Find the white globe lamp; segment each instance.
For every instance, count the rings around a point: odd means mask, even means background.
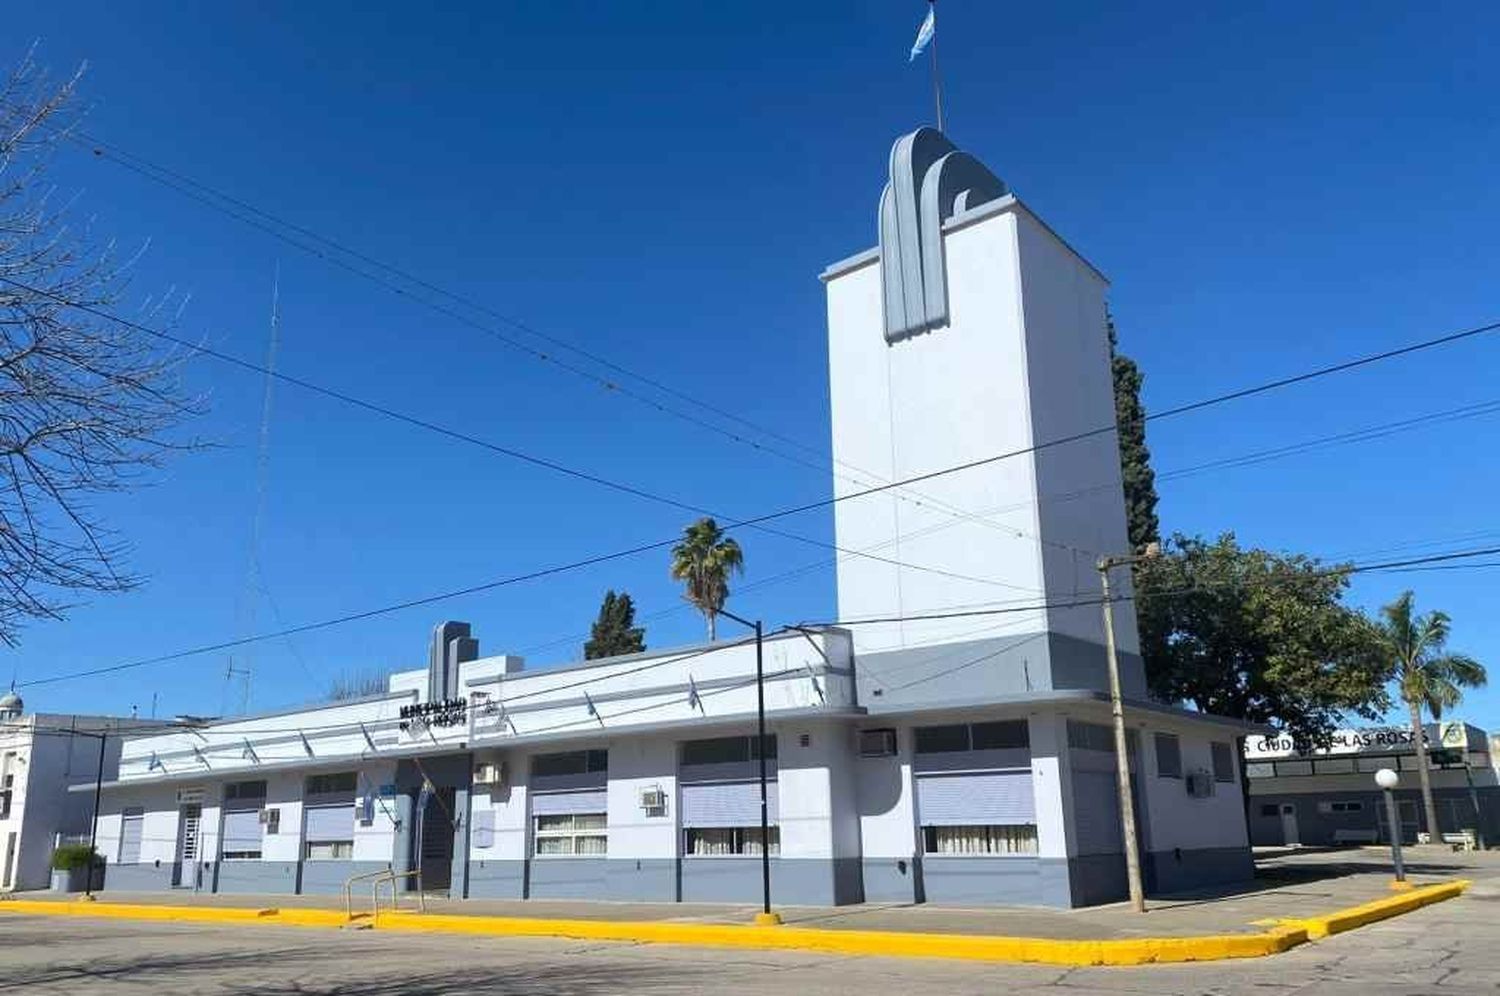
[[[1374,780],[1381,789],[1386,790],[1390,790],[1396,788],[1399,783],[1399,777],[1396,771],[1389,768],[1382,768],[1375,773]]]

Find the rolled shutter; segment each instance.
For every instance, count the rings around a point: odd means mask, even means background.
[[[726,782],[686,784],[682,786],[681,821],[682,827],[711,828],[738,827],[755,827],[760,825],[760,794],[758,781],[748,782]],[[773,825],[778,822],[778,810],[776,782],[769,782],[767,786],[767,821]]]
[[[253,851],[259,852],[262,847],[262,828],[260,824],[260,809],[228,811],[225,813],[222,837],[222,853],[229,853]]]
[[[125,813],[122,818],[122,826],[119,859],[119,864],[139,864],[142,840],[143,814],[139,811]]]
[[[1036,823],[1034,794],[1031,771],[981,772],[921,775],[917,781],[918,816],[922,826],[1003,825],[1032,824]]]
[[[354,811],[352,805],[310,807],[306,808],[305,839],[310,842],[351,841],[354,836]]]
[[[607,792],[603,790],[535,794],[532,799],[532,812],[534,816],[607,812]]]

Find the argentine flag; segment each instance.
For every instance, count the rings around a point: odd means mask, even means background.
[[[931,41],[935,32],[935,7],[930,6],[926,17],[920,27],[909,56],[909,62],[914,61],[918,55],[922,53]]]

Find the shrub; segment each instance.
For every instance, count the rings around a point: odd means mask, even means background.
[[[91,864],[101,864],[100,856],[86,844],[67,844],[57,848],[52,855],[51,866],[54,870],[69,871],[86,868]]]

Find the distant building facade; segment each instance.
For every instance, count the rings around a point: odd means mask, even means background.
[[[1400,836],[1408,844],[1429,831],[1421,797],[1415,738],[1409,727],[1385,726],[1338,730],[1327,748],[1300,747],[1288,737],[1255,735],[1246,738],[1244,760],[1252,798],[1249,819],[1252,843],[1259,846],[1290,845],[1347,845],[1391,840],[1382,794],[1372,779],[1378,770],[1389,767],[1401,776],[1396,795]],[[1458,721],[1445,721],[1424,727],[1440,834],[1452,836],[1469,832],[1493,845],[1500,844],[1500,789],[1493,741],[1483,729]]]

